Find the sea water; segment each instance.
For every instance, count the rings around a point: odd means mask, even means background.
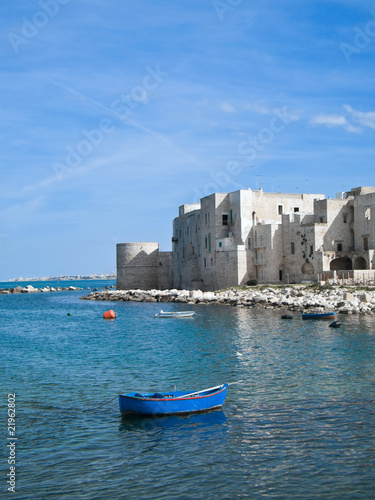
[[[118,302],[96,302],[79,300],[90,291],[85,290],[0,296],[0,315],[1,393],[2,436],[0,497],[17,499],[115,499],[258,499],[369,499],[375,497],[375,347],[374,318],[366,316],[343,316],[341,328],[330,328],[328,321],[303,321],[298,313],[292,320],[282,320],[280,311],[222,306]],[[196,390],[238,380],[230,387],[222,410],[202,414],[156,418],[120,417],[117,394],[132,391]],[[161,310],[195,310],[195,317],[182,319],[153,318]],[[15,434],[11,435],[14,422],[8,420],[8,395],[15,395]],[[15,493],[8,491],[10,469],[14,465]],[[117,314],[116,320],[103,320],[103,312],[113,308]],[[103,286],[103,282],[94,282],[90,286]],[[15,457],[15,465],[7,463]]]

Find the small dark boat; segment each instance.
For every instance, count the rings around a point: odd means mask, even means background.
[[[119,401],[120,411],[122,415],[136,414],[141,415],[162,415],[183,414],[206,411],[219,408],[223,405],[227,392],[228,384],[223,384],[218,386],[194,392],[188,391],[177,391],[158,393],[150,393],[142,394],[138,393],[120,394]]]
[[[336,313],[334,312],[324,312],[320,313],[302,313],[302,318],[303,320],[312,319],[334,319]]]
[[[337,328],[341,326],[341,322],[336,320],[332,322],[328,325],[330,326],[328,327]]]
[[[293,315],[287,314],[285,314],[281,316],[281,319],[293,319]]]

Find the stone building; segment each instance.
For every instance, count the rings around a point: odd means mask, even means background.
[[[306,281],[313,281],[344,272],[350,273],[375,269],[374,251],[375,237],[375,187],[360,187],[338,195],[336,199],[326,199],[323,194],[298,194],[266,193],[261,190],[241,190],[229,193],[217,193],[201,198],[200,203],[180,206],[178,217],[173,221],[172,252],[159,252],[158,243],[126,243],[117,245],[118,288],[168,288],[214,290],[232,286],[239,286],[255,280],[261,283],[296,283]]]

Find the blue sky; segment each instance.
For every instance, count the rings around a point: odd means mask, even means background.
[[[158,241],[162,250],[171,250],[172,221],[180,204],[196,202],[209,193],[262,187],[264,191],[323,193],[333,198],[337,192],[361,185],[374,186],[375,132],[375,6],[372,1],[324,0],[287,0],[279,2],[266,0],[140,0],[136,2],[107,0],[16,0],[0,4],[1,139],[0,228],[0,280],[19,277],[115,272],[115,243],[130,241]]]

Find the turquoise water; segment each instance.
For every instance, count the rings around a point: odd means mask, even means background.
[[[325,321],[302,321],[298,315],[291,321],[280,319],[281,312],[229,307],[82,301],[80,297],[88,291],[28,294],[0,296],[0,348],[5,370],[1,370],[1,388],[2,436],[0,497],[19,499],[224,499],[263,498],[286,499],[367,499],[375,497],[375,385],[375,349],[374,318],[355,316],[340,317],[342,328],[332,330]],[[134,417],[121,419],[116,394],[129,391],[194,390],[240,380],[244,382],[230,386],[223,410],[182,417],[144,418]],[[8,470],[7,394],[16,396],[16,493],[7,493],[6,474]],[[187,310],[193,307],[197,313],[194,319],[160,319],[152,316],[161,310]],[[102,314],[112,307],[119,317],[112,321],[102,320]],[[90,282],[92,288],[104,285]]]

